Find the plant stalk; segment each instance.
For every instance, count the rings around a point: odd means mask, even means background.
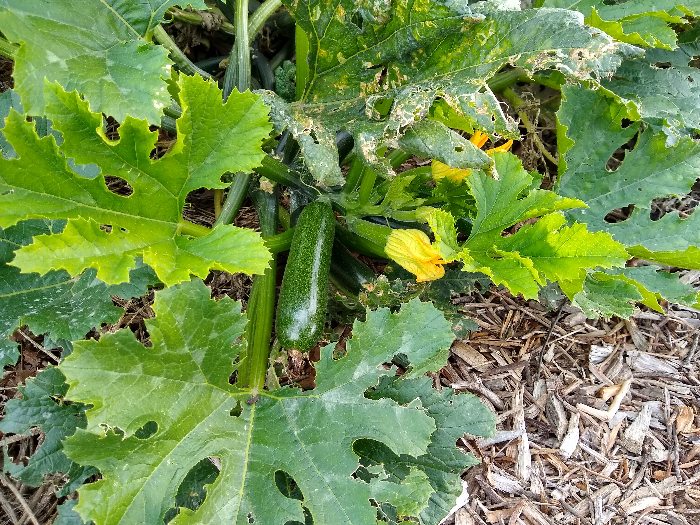
[[[236,84],[238,91],[242,93],[249,89],[251,78],[251,71],[248,24],[248,0],[236,0],[235,5],[235,39],[234,48],[236,56],[237,77]]]
[[[230,224],[238,213],[245,198],[252,178],[251,174],[238,171],[235,175],[224,204],[221,208],[221,212],[214,223],[214,227],[220,224]]]
[[[555,165],[558,166],[558,161],[546,148],[542,142],[534,126],[531,122],[525,110],[527,104],[510,88],[506,88],[500,93],[512,106],[517,112],[529,135],[532,135],[536,145],[545,158],[546,158]]]
[[[248,33],[251,40],[255,38],[257,34],[262,28],[265,23],[282,5],[282,0],[265,0],[255,11],[249,19],[248,26]]]
[[[170,7],[166,12],[166,14],[171,16],[173,20],[191,25],[202,25],[203,20],[201,15],[197,12],[183,11],[174,7]],[[233,36],[235,33],[234,25],[227,21],[223,21],[219,27],[219,31]]]
[[[251,388],[253,397],[264,388],[270,350],[270,340],[273,328],[276,286],[276,270],[277,262],[274,253],[269,267],[265,270],[264,274],[255,276],[253,282],[247,310],[248,322],[246,328],[247,348],[245,352],[245,358],[238,370],[237,386],[245,388]],[[277,206],[279,194],[277,188],[271,194],[258,189],[252,192],[252,196],[259,218],[263,238],[269,238],[277,232]]]
[[[188,75],[198,74],[206,79],[212,79],[211,75],[195,65],[187,57],[179,48],[165,30],[163,26],[160,24],[153,29],[153,38],[169,51],[170,58],[174,61],[179,70]]]

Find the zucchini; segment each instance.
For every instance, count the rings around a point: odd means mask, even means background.
[[[284,348],[307,351],[317,343],[323,330],[326,316],[330,261],[334,235],[335,217],[329,202],[315,201],[306,206],[302,212],[296,225],[278,301],[276,324],[277,337]]]
[[[330,275],[331,281],[335,287],[344,292],[357,296],[364,289],[364,285],[375,281],[376,276],[372,270],[365,264],[352,255],[345,246],[336,239],[333,245],[331,260]]]

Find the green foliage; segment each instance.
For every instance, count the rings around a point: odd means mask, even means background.
[[[611,80],[602,82],[605,87],[620,96],[634,101],[642,118],[660,129],[664,127],[675,134],[692,135],[693,130],[700,128],[700,94],[697,87],[700,82],[700,71],[690,64],[700,52],[697,43],[680,45],[678,49],[671,51],[660,49],[647,50],[644,57],[624,61]]]
[[[120,139],[112,142],[102,133],[102,116],[89,111],[87,105],[74,93],[66,93],[60,86],[48,84],[45,95],[56,114],[54,125],[64,136],[63,145],[58,149],[50,136],[40,140],[18,112],[11,111],[3,131],[20,158],[2,162],[0,226],[7,227],[27,218],[70,219],[62,233],[36,237],[33,244],[18,250],[12,263],[26,272],[36,271],[42,273],[63,267],[73,276],[90,267],[97,268],[97,276],[109,284],[126,281],[138,255],[153,268],[161,281],[169,285],[189,279],[190,272],[205,278],[210,268],[234,272],[262,273],[269,256],[258,234],[250,230],[222,225],[195,239],[185,236],[192,228],[182,219],[182,208],[188,192],[203,187],[224,187],[219,178],[226,171],[250,170],[264,156],[259,144],[269,131],[265,109],[258,97],[248,94],[233,94],[225,105],[221,103],[221,93],[216,86],[199,78],[182,76],[180,84],[184,113],[178,121],[178,140],[167,155],[154,162],[149,157],[158,133],[148,131],[148,123],[128,117],[119,129]],[[132,187],[134,193],[126,198],[108,190],[102,178],[87,180],[71,171],[61,153],[81,163],[96,162],[103,173],[122,178]],[[223,123],[216,128],[209,127],[210,118]],[[43,177],[27,176],[37,170]],[[109,233],[102,225],[112,226]]]
[[[322,184],[330,185],[342,182],[334,142],[336,129],[347,128],[355,137],[355,153],[380,174],[391,175],[392,171],[375,152],[382,144],[397,146],[397,140],[429,110],[436,98],[440,98],[465,117],[475,126],[486,131],[514,135],[515,127],[505,117],[496,98],[485,83],[505,64],[519,65],[533,72],[554,66],[578,78],[587,78],[592,74],[601,77],[610,74],[625,56],[637,56],[638,49],[614,42],[606,35],[584,26],[578,14],[562,10],[501,10],[491,2],[480,4],[419,0],[405,2],[358,4],[350,0],[337,0],[331,3],[316,0],[284,1],[285,3],[308,40],[309,81],[301,99],[289,107],[278,98],[269,97],[273,119],[280,128],[288,126],[299,139],[309,169]],[[426,149],[432,151],[440,146],[440,142],[428,136],[424,138]]]
[[[592,234],[581,224],[567,226],[564,217],[557,211],[580,207],[584,204],[577,199],[561,197],[550,191],[529,189],[533,178],[523,169],[518,158],[509,153],[494,153],[496,179],[478,171],[472,173],[466,180],[474,197],[477,210],[470,235],[464,243],[458,243],[454,220],[451,215],[443,211],[430,212],[429,222],[436,239],[435,244],[442,258],[447,261],[461,260],[464,264],[463,271],[482,272],[491,278],[495,284],[503,284],[514,293],[521,293],[528,298],[537,298],[538,290],[549,281],[558,281],[569,298],[582,290],[587,268],[623,266],[629,257],[623,247],[605,234]],[[504,230],[521,223],[520,229],[511,235],[504,235]],[[533,224],[521,224],[539,216],[538,221]]]
[[[344,357],[333,361],[331,347],[325,347],[317,367],[316,389],[304,392],[291,387],[252,395],[231,385],[228,380],[241,344],[233,344],[243,332],[246,320],[238,305],[226,298],[217,303],[209,299],[209,290],[196,280],[158,292],[154,308],[157,318],[146,321],[153,346],[145,349],[128,330],[106,335],[99,341],[80,341],[60,367],[69,380],[69,399],[91,404],[87,425],[66,442],[65,449],[71,459],[98,467],[104,478],[80,489],[79,514],[98,523],[154,523],[172,506],[177,488],[189,469],[208,456],[219,457],[223,468],[198,511],[182,510],[172,523],[248,522],[249,516],[262,523],[283,523],[288,520],[304,521],[300,500],[286,498],[274,485],[275,473],[281,470],[293,478],[304,497],[303,504],[320,523],[373,523],[375,511],[367,502],[392,500],[402,514],[423,510],[432,491],[428,469],[431,437],[445,408],[427,408],[413,396],[396,402],[381,394],[377,400],[367,399],[363,393],[380,379],[394,374],[378,366],[401,353],[412,363],[406,379],[443,367],[452,338],[447,324],[430,304],[411,301],[395,315],[385,309],[369,312],[365,323],[356,323]],[[385,473],[367,483],[351,478],[358,465],[352,443],[365,437],[380,441],[397,454],[423,458],[401,483]],[[484,434],[491,432],[492,416],[466,395],[465,406],[452,405],[449,410],[481,410],[472,430]],[[138,430],[152,420],[158,431],[140,440]],[[421,383],[428,407],[436,403],[431,390]],[[435,468],[440,469],[445,457],[437,456]],[[450,405],[447,390],[441,402]]]
[[[14,76],[17,90],[28,113],[32,115],[46,115],[52,118],[60,116],[60,108],[51,105],[44,88],[45,77],[50,83],[58,82],[67,91],[77,90],[86,96],[94,113],[104,113],[122,121],[129,115],[145,118],[150,124],[159,124],[161,110],[171,102],[165,81],[170,77],[170,63],[167,50],[150,42],[154,27],[162,21],[166,9],[172,5],[183,3],[174,0],[139,2],[106,2],[98,0],[84,0],[78,3],[67,0],[26,2],[22,0],[0,0],[0,30],[10,41],[22,43],[16,56]],[[189,4],[202,9],[207,6],[200,0],[189,0]]]
[[[0,365],[13,364],[19,352],[9,337],[20,325],[65,348],[59,368],[48,368],[20,390],[24,398],[8,402],[1,431],[22,434],[39,425],[47,438],[26,466],[5,458],[5,470],[26,483],[37,486],[48,474],[63,473],[70,480],[57,494],[66,495],[99,469],[102,478],[79,488],[79,503],[68,501],[59,508],[58,524],[260,523],[265,524],[440,523],[461,491],[460,474],[477,460],[454,446],[463,433],[491,435],[496,418],[473,395],[434,390],[424,374],[444,367],[452,340],[476,326],[453,302],[454,297],[494,283],[530,299],[542,294],[554,305],[560,290],[589,316],[631,316],[636,302],[662,312],[666,301],[699,307],[699,292],[657,266],[625,266],[631,256],[668,266],[700,269],[700,215],[672,213],[652,221],[653,199],[688,193],[700,172],[697,47],[698,0],[538,0],[534,9],[518,9],[518,2],[430,0],[360,1],[282,0],[295,20],[296,64],[286,61],[276,70],[276,93],[225,92],[199,77],[171,75],[167,50],[150,42],[172,0],[0,1],[0,32],[15,43],[15,91],[0,95]],[[222,223],[209,229],[184,220],[186,197],[197,189],[225,189],[234,174],[239,183],[255,170],[292,190],[292,225],[298,209],[319,198],[333,205],[332,223],[344,243],[377,256],[390,255],[432,282],[419,282],[392,264],[357,298],[343,298],[345,319],[358,318],[344,348],[323,347],[313,387],[240,388],[245,370],[259,370],[251,384],[263,385],[270,333],[263,334],[248,348],[251,326],[271,326],[274,281],[258,288],[246,311],[228,298],[215,302],[201,280],[212,270],[261,274],[272,262],[259,233]],[[514,154],[480,150],[477,130],[491,134],[492,147],[519,131],[493,92],[527,78],[563,92],[558,117],[559,178],[553,192],[540,189],[543,175],[525,170]],[[166,288],[156,293],[155,318],[145,321],[152,346],[144,347],[128,329],[85,341],[86,332],[121,315],[110,296],[135,297],[159,282]],[[349,172],[339,164],[335,133],[345,128],[355,139]],[[395,175],[409,155],[443,162],[461,173],[426,164]],[[177,136],[162,156],[157,124]],[[242,25],[236,25],[238,61],[248,54]],[[286,127],[292,138],[269,157],[276,135]],[[243,196],[247,182],[232,186],[230,196]],[[407,371],[400,377],[385,364],[394,362]],[[290,41],[270,63],[280,64]],[[272,192],[270,211],[277,208],[277,189]],[[614,209],[623,220],[609,223]]]
[[[672,49],[676,48],[677,36],[671,24],[682,24],[685,16],[691,16],[700,11],[700,3],[695,0],[684,0],[680,2],[676,0],[628,0],[612,4],[603,0],[545,0],[542,7],[553,7],[577,10],[586,16],[585,23],[602,30],[618,41],[638,45]]]
[[[435,307],[442,311],[445,317],[452,326],[452,330],[456,337],[466,337],[469,331],[479,328],[477,324],[460,312],[458,305],[452,304],[451,300],[454,294],[469,293],[478,287],[482,290],[488,289],[491,281],[482,274],[469,273],[453,268],[446,268],[444,277],[438,280],[417,283],[413,275],[399,267],[388,266],[384,271],[384,275],[380,276],[370,289],[362,293],[360,299],[361,303],[369,308],[388,307],[395,309],[414,298],[427,302],[432,302]]]
[[[65,404],[62,400],[68,388],[62,373],[57,368],[47,368],[32,379],[28,380],[25,387],[19,387],[23,399],[11,399],[6,404],[6,413],[0,424],[0,431],[5,433],[28,434],[32,426],[37,426],[44,432],[45,438],[38,450],[31,457],[27,465],[13,463],[5,456],[5,470],[17,479],[30,486],[37,486],[43,482],[45,473],[57,474],[61,473],[69,477],[70,481],[57,495],[61,496],[71,493],[89,477],[97,472],[95,468],[78,464],[67,458],[63,451],[62,440],[71,435],[79,428],[86,428],[85,410],[86,406],[80,403]]]
[[[115,323],[124,311],[114,306],[110,296],[115,295],[127,299],[146,294],[147,286],[159,283],[152,269],[136,260],[136,268],[129,271],[130,282],[109,286],[95,277],[96,270],[88,269],[75,279],[63,270],[49,272],[42,276],[36,273],[20,273],[19,269],[8,264],[12,259],[17,248],[31,243],[33,236],[57,233],[63,229],[65,221],[30,220],[21,222],[4,230],[0,227],[0,337],[7,337],[19,327],[26,324],[34,334],[49,334],[55,340],[77,340],[83,338],[89,330],[103,323]],[[3,364],[14,364],[17,356],[14,351]]]
[[[77,512],[76,513],[73,509],[78,502],[77,500],[68,500],[57,507],[58,511],[58,516],[52,525],[84,525],[84,523]]]
[[[289,60],[285,60],[282,65],[282,66],[275,70],[275,88],[276,92],[281,98],[287,102],[294,102],[296,95],[296,87],[294,83],[296,76],[296,65]]]
[[[559,194],[579,197],[589,208],[567,212],[572,219],[586,223],[589,230],[609,232],[617,241],[626,244],[629,254],[657,263],[700,270],[700,215],[694,213],[684,220],[674,211],[655,221],[650,218],[651,201],[656,198],[689,193],[700,169],[700,146],[689,137],[680,137],[670,144],[668,135],[651,127],[643,126],[635,104],[622,100],[603,88],[595,91],[580,87],[570,86],[562,89],[564,98],[558,117],[560,124],[558,134],[561,160],[559,168]],[[621,165],[613,172],[605,167],[615,150],[631,141],[633,149],[625,152]],[[616,209],[631,205],[635,206],[628,219],[618,222],[606,222],[606,215]],[[669,297],[679,298],[673,287],[668,287]],[[685,304],[692,304],[697,301],[683,299]],[[588,115],[586,121],[577,117],[582,114]],[[629,311],[626,307],[619,315]],[[589,132],[592,126],[596,133]],[[653,304],[649,298],[645,303]]]

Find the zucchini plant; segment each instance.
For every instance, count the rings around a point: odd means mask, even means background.
[[[632,2],[542,0],[537,2],[417,0],[368,1],[266,0],[249,16],[249,0],[214,2],[234,38],[222,78],[212,78],[210,62],[194,65],[164,28],[179,2],[0,0],[0,53],[14,60],[15,90],[0,95],[0,337],[0,363],[16,362],[17,345],[6,338],[22,325],[63,349],[60,362],[28,381],[20,399],[10,401],[0,431],[20,433],[38,424],[49,437],[27,465],[13,463],[5,450],[5,471],[35,486],[45,473],[63,472],[70,480],[57,494],[79,493],[61,507],[57,523],[140,524],[236,523],[291,524],[440,523],[461,493],[460,474],[478,460],[454,446],[463,433],[486,436],[494,432],[495,416],[472,395],[433,389],[425,373],[445,366],[454,336],[470,328],[450,302],[451,294],[472,291],[475,282],[491,282],[530,299],[551,282],[588,315],[630,315],[636,301],[661,311],[663,299],[698,308],[698,291],[678,279],[675,268],[700,269],[698,213],[652,220],[648,211],[654,198],[688,193],[698,175],[698,112],[681,102],[697,74],[692,61],[697,39],[696,1],[663,1],[663,10]],[[542,175],[526,169],[509,148],[520,138],[516,123],[501,106],[504,99],[528,126],[514,84],[535,83],[558,92],[557,129],[558,177],[553,189],[541,189]],[[146,321],[151,346],[146,347],[127,329],[85,341],[87,331],[119,317],[109,298],[141,296],[156,286],[155,318]],[[270,348],[305,351],[321,345],[313,387],[279,386]],[[361,305],[345,348],[324,345],[329,285],[343,297]],[[227,298],[215,302],[203,282],[212,270],[254,275],[247,308]],[[210,228],[187,221],[184,212],[189,193],[213,188],[218,216]],[[248,196],[255,206],[261,231],[230,225]],[[282,27],[280,52],[266,58],[257,34]],[[609,157],[623,146],[629,150],[617,171],[608,168]],[[606,219],[611,211],[633,204],[634,210],[615,224]],[[157,126],[176,137],[160,154]],[[384,276],[367,266],[368,258],[390,262]],[[190,8],[213,11],[208,1],[190,0]],[[107,116],[119,124],[117,136],[106,128]],[[277,276],[288,249],[277,300]],[[632,256],[651,264],[628,268]]]

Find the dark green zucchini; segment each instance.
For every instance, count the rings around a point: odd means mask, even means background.
[[[375,281],[376,276],[372,270],[365,264],[352,255],[346,247],[336,239],[333,245],[331,260],[330,275],[331,281],[335,287],[342,291],[356,296],[364,289],[364,285]]]
[[[330,204],[322,201],[315,201],[306,206],[302,212],[296,225],[278,301],[276,324],[277,336],[282,346],[289,349],[308,350],[317,343],[322,333],[326,316],[330,261],[334,235],[335,217]]]

